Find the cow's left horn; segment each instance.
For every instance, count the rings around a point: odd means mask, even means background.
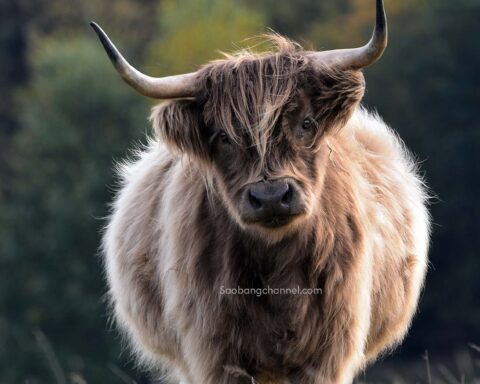
[[[387,46],[388,37],[387,20],[383,0],[376,0],[376,23],[372,38],[367,45],[359,48],[335,50],[311,53],[311,57],[321,65],[336,66],[342,69],[360,69],[368,66],[374,63],[381,57]]]
[[[98,36],[108,55],[111,61],[123,79],[127,83],[140,93],[146,96],[159,99],[165,99],[191,97],[197,93],[197,78],[196,73],[192,73],[158,78],[148,76],[140,72],[128,63],[121,54],[102,29],[94,22],[90,22],[90,24]]]

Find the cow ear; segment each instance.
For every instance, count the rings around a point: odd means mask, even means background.
[[[156,136],[174,150],[191,155],[204,160],[208,159],[208,133],[202,119],[201,108],[195,100],[177,100],[172,102],[163,103],[153,108],[150,117]]]
[[[364,95],[365,89],[365,81],[362,72],[358,71],[349,71],[337,72],[333,70],[326,70],[314,80],[316,89],[313,93],[313,102],[314,108],[317,112],[317,120],[327,129],[344,125],[350,118],[354,111],[361,101]]]

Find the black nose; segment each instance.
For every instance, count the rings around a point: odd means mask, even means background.
[[[248,189],[248,197],[250,205],[257,214],[268,215],[286,215],[290,213],[291,203],[293,199],[293,188],[285,181],[275,181],[271,182],[262,182],[254,184]]]

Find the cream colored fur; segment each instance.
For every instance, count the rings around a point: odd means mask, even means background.
[[[337,384],[351,383],[355,375],[380,354],[398,344],[406,334],[415,311],[426,273],[429,238],[429,217],[426,207],[427,196],[414,162],[394,132],[377,116],[358,108],[344,127],[326,137],[323,149],[328,154],[326,174],[318,196],[317,214],[311,220],[319,239],[318,270],[328,270],[325,301],[348,311],[332,308],[325,311],[332,314],[323,324],[327,328],[320,339],[325,342],[324,357],[313,369],[306,366],[300,383]],[[173,383],[196,384],[241,383],[241,378],[214,375],[213,365],[222,358],[215,353],[215,345],[203,338],[215,324],[211,313],[222,305],[213,281],[210,295],[196,295],[194,277],[186,274],[189,260],[203,245],[203,232],[195,218],[207,187],[204,173],[193,159],[172,152],[156,139],[135,158],[121,167],[122,187],[113,206],[113,212],[104,237],[105,263],[114,316],[141,362],[152,368],[164,366]],[[344,231],[336,219],[336,204],[348,204],[344,211],[353,215],[350,224],[360,236],[354,246],[354,257],[343,270],[340,263],[330,263],[327,255],[322,256],[322,249],[334,249],[336,230]],[[255,377],[257,383],[293,383],[292,379],[272,371]],[[320,332],[305,328],[304,345],[310,333]],[[350,188],[350,192],[344,193],[342,188]],[[230,236],[225,232],[225,242]]]

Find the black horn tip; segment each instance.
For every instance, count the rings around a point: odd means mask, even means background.
[[[118,61],[119,57],[119,55],[115,47],[106,34],[98,24],[93,21],[90,21],[89,24],[93,29],[97,35],[111,61],[115,66]]]
[[[90,21],[89,24],[95,32],[99,38],[104,33],[100,26],[95,22],[94,21]]]
[[[377,29],[381,32],[386,32],[387,28],[387,20],[386,13],[383,0],[377,0],[377,8],[376,23]]]

